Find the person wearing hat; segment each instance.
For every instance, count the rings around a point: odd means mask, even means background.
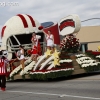
[[[6,78],[7,70],[7,66],[9,62],[7,59],[8,58],[5,58],[4,54],[3,56],[3,51],[1,49],[0,54],[0,87],[2,91],[5,91],[6,89]]]

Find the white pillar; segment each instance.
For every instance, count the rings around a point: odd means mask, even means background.
[[[86,45],[82,44],[82,52],[85,53],[85,46]]]

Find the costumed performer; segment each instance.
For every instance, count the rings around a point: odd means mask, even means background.
[[[6,78],[7,70],[7,66],[9,63],[8,59],[7,58],[3,56],[3,51],[0,51],[0,86],[2,91],[5,91],[6,89]]]
[[[21,50],[17,51],[17,55],[16,55],[18,60],[20,60],[20,64],[22,65],[22,69],[23,71],[25,67],[24,63],[25,59],[24,53],[24,49],[22,45],[20,45],[19,48]]]
[[[37,61],[38,54],[39,56],[41,52],[41,48],[39,40],[41,37],[41,36],[35,34],[37,33],[33,32],[31,40],[32,42],[32,49],[31,54],[32,52],[31,58],[33,61]]]
[[[47,49],[52,50],[53,53],[54,49],[54,37],[50,30],[49,29],[47,34],[44,30],[43,32],[45,33],[46,37],[46,39]]]

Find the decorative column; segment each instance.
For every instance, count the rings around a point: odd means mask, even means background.
[[[82,52],[85,53],[85,44],[82,44]]]

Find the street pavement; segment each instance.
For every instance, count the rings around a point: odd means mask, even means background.
[[[0,90],[0,100],[100,100],[100,76],[99,72],[97,73],[88,74],[78,75],[74,75],[67,78],[60,79],[49,81],[41,81],[23,80],[7,81],[7,87],[5,92],[4,90],[4,92]]]

